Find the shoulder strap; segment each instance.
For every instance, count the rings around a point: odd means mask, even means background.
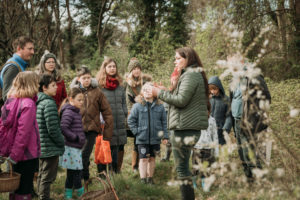
[[[8,66],[12,65],[16,67],[17,67],[18,71],[21,72],[22,70],[20,66],[17,62],[11,61],[8,62],[3,65],[2,66],[0,70],[1,70],[0,79],[0,85],[2,89],[3,87],[3,74]]]

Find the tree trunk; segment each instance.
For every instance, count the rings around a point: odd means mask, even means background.
[[[61,22],[60,24],[60,19],[59,15],[60,17],[59,6],[59,0],[56,0],[55,3],[55,11],[56,27],[56,32],[55,30],[58,40],[58,41],[60,56],[59,54],[61,61],[61,67],[64,68],[65,66],[64,53],[62,41],[61,34],[60,26]]]
[[[280,34],[281,39],[280,48],[284,58],[286,59],[287,57],[287,43],[286,26],[286,18],[285,13],[284,0],[277,0],[277,7],[276,16],[277,14],[278,27]]]
[[[68,54],[69,59],[69,63],[72,70],[75,70],[74,59],[74,54],[73,56],[74,52],[73,47],[72,28],[72,18],[70,13],[69,0],[66,0],[66,4],[68,16],[68,26],[67,31],[69,47],[69,56]]]

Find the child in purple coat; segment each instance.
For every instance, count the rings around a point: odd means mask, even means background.
[[[31,199],[31,193],[33,184],[34,168],[38,163],[38,158],[41,152],[40,145],[40,139],[36,117],[36,103],[39,86],[39,78],[36,73],[27,71],[29,72],[20,72],[14,80],[11,88],[8,93],[8,98],[2,108],[0,139],[0,160],[4,161],[3,157],[8,157],[7,160],[13,164],[13,170],[21,175],[20,184],[18,189],[14,193],[10,193],[9,199]]]
[[[62,105],[60,113],[61,117],[61,127],[63,134],[65,138],[65,150],[64,154],[60,158],[60,164],[62,167],[67,169],[67,175],[65,185],[65,199],[72,199],[73,188],[75,189],[77,197],[82,196],[84,192],[84,188],[82,186],[80,173],[83,168],[82,161],[82,148],[85,142],[85,136],[82,123],[82,117],[80,113],[80,109],[84,102],[84,98],[83,91],[79,88],[72,88],[70,92],[69,98],[64,101]]]

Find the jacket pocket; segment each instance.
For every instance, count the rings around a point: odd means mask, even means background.
[[[147,126],[141,126],[143,127],[139,127],[138,130],[137,137],[136,135],[137,140],[142,141],[146,141],[147,139],[147,134],[148,136],[147,131]]]

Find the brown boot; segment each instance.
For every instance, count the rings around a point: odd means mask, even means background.
[[[132,169],[135,170],[133,171],[138,170],[138,164],[139,160],[138,157],[138,153],[135,151],[133,151],[132,154]]]
[[[123,161],[124,151],[120,151],[119,150],[118,155],[117,159],[118,157],[117,166],[117,172],[120,173],[121,171]]]

